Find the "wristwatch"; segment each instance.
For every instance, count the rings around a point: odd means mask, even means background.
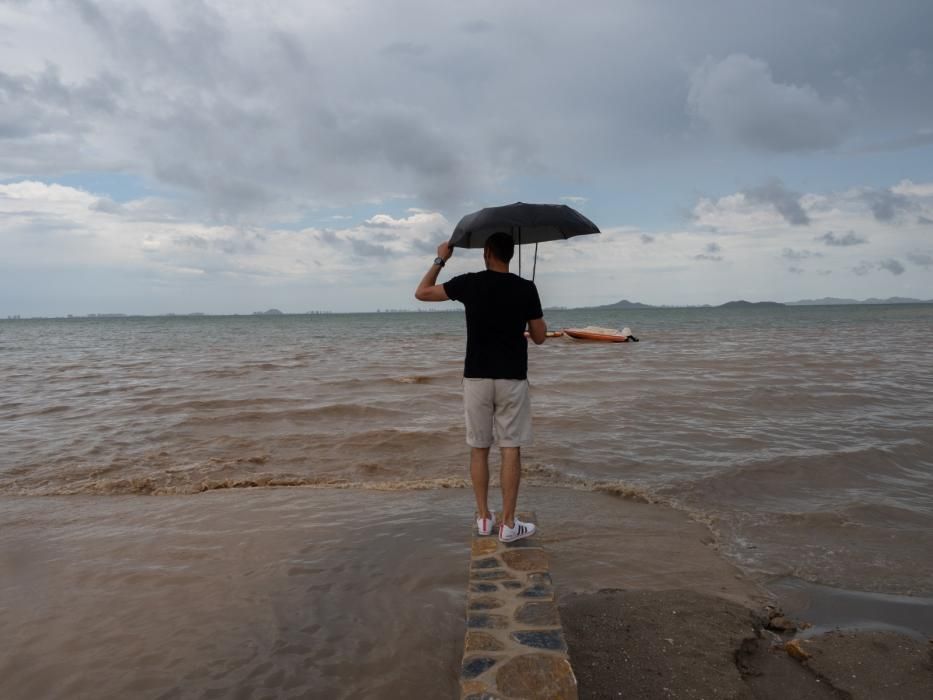
[[[444,259],[440,257],[436,257],[433,264],[443,268],[446,264]]]

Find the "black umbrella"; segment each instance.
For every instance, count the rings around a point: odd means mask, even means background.
[[[489,236],[497,232],[510,233],[517,245],[535,242],[535,260],[532,280],[536,271],[537,243],[568,238],[578,235],[599,233],[598,226],[570,206],[550,204],[530,204],[518,202],[509,205],[485,208],[464,216],[455,228],[450,241],[451,247],[482,248]],[[519,274],[521,274],[521,248],[519,248]]]

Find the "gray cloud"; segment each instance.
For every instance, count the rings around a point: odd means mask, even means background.
[[[693,256],[695,260],[713,261],[717,262],[723,260],[723,256],[719,255],[722,250],[720,245],[714,242],[711,242],[706,245],[704,249],[704,253]]]
[[[838,146],[850,126],[849,108],[841,98],[822,98],[813,87],[779,82],[774,79],[770,66],[763,60],[743,54],[732,54],[719,61],[708,59],[692,74],[687,102],[690,113],[723,137],[748,147],[778,152],[819,150]]]
[[[800,194],[787,190],[779,179],[773,179],[758,187],[744,191],[745,198],[754,203],[771,204],[789,224],[797,226],[809,225],[810,219],[800,204]]]
[[[287,18],[247,5],[234,12],[213,0],[74,1],[26,5],[27,22],[6,28],[11,50],[0,85],[0,178],[97,171],[124,172],[177,196],[201,218],[266,220],[329,205],[342,206],[404,197],[454,216],[471,204],[494,200],[516,183],[553,182],[553,191],[620,177],[620,155],[631,168],[662,162],[699,182],[707,170],[709,150],[727,145],[777,152],[831,149],[853,132],[855,143],[926,132],[933,103],[929,89],[931,5],[907,0],[894,6],[855,0],[840,14],[801,0],[788,0],[764,13],[754,2],[711,8],[701,3],[630,2],[623,17],[615,1],[595,0],[571,20],[558,8],[544,5],[531,13],[516,3],[483,3],[458,12],[441,5],[361,1],[353,13],[326,13],[306,3],[294,3]],[[763,170],[760,163],[744,163],[742,178]]]
[[[933,130],[927,129],[922,129],[910,135],[897,137],[878,143],[867,146],[857,150],[864,153],[901,151],[926,146],[933,144]]]
[[[922,215],[918,215],[917,219],[917,223],[921,225],[933,225],[933,220],[927,217]]]
[[[838,236],[832,230],[813,239],[822,242],[829,246],[840,247],[845,247],[863,244],[867,243],[867,240],[854,233],[854,231],[850,231],[843,235]]]
[[[107,71],[81,82],[70,84],[63,81],[57,67],[47,63],[42,72],[34,75],[16,75],[0,71],[0,178],[27,175],[44,175],[66,171],[75,167],[92,168],[108,167],[113,165],[101,151],[88,143],[95,123],[108,120],[115,112],[124,87],[121,80]]]
[[[782,258],[794,261],[804,260],[814,258],[823,257],[822,253],[805,250],[796,250],[789,248],[784,248],[782,252]]]
[[[121,214],[125,212],[124,207],[118,203],[107,197],[100,197],[88,207],[93,211],[97,211],[112,214]]]
[[[875,219],[880,222],[889,223],[898,218],[900,214],[911,209],[912,205],[907,197],[895,193],[889,189],[879,189],[865,192],[862,197],[869,206]]]
[[[788,272],[799,275],[804,273],[803,269],[795,266],[791,266],[787,268]]]
[[[437,240],[441,240],[444,236],[441,232],[437,232],[436,241],[434,238],[428,239],[414,239],[412,242],[412,248],[415,252],[429,254],[435,254],[438,247]]]
[[[488,32],[493,30],[494,26],[493,24],[486,20],[480,19],[464,22],[461,26],[463,31],[474,34],[478,34]]]
[[[350,244],[354,254],[360,257],[372,257],[384,259],[398,254],[387,246],[358,239],[351,239]]]
[[[405,41],[394,42],[385,46],[381,49],[381,53],[388,55],[408,56],[412,56],[416,57],[421,56],[427,51],[427,45]]]
[[[867,261],[863,261],[851,269],[857,276],[864,276],[875,270],[884,270],[890,272],[893,276],[898,276],[904,273],[905,269],[902,263],[896,259],[890,258],[873,263]]]
[[[649,244],[655,242],[655,238],[648,234],[642,233],[639,237],[643,244]]]
[[[174,237],[173,243],[180,248],[219,252],[228,255],[256,253],[268,239],[265,234],[238,230],[221,237],[211,238],[192,234]]]
[[[895,259],[884,259],[877,264],[880,269],[886,270],[896,276],[898,276],[904,273],[905,269],[902,263]]]
[[[933,266],[933,256],[922,253],[908,253],[906,257],[913,264],[926,268]]]

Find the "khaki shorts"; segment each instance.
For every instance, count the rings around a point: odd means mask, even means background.
[[[464,378],[464,401],[466,424],[466,443],[472,447],[489,448],[495,442],[500,447],[520,447],[531,443],[532,435],[531,407],[527,380]]]

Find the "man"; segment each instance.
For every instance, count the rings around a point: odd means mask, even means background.
[[[499,541],[510,542],[535,534],[535,525],[521,521],[515,515],[520,478],[520,448],[531,442],[531,415],[527,376],[527,341],[524,334],[526,324],[531,339],[537,344],[545,342],[547,329],[535,283],[508,272],[514,250],[514,241],[508,233],[496,233],[488,238],[484,247],[485,271],[460,275],[441,285],[437,284],[438,274],[454,252],[446,241],[437,248],[438,256],[419,284],[414,296],[421,301],[459,300],[465,307],[467,327],[467,345],[464,370],[464,399],[467,443],[471,448],[471,476],[477,504],[477,528],[480,535],[490,535],[496,524],[494,515],[488,508],[489,452],[495,437],[501,453],[502,521],[499,526]]]

